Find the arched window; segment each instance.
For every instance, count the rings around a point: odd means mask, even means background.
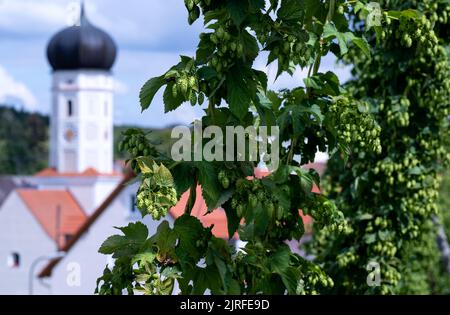
[[[13,268],[19,268],[20,266],[20,257],[19,253],[15,252],[13,252],[8,256],[8,260],[7,263],[8,267]]]
[[[71,117],[73,114],[73,104],[71,100],[68,100],[67,105],[67,113],[68,117]]]

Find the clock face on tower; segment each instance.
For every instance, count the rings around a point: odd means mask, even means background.
[[[67,124],[64,128],[64,132],[63,134],[65,141],[69,143],[73,143],[76,139],[77,135],[77,129],[74,125],[70,124]]]

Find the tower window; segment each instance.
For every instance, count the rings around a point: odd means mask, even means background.
[[[69,117],[73,116],[73,102],[70,100],[68,100],[67,105],[67,114]]]
[[[107,116],[108,116],[109,112],[108,114],[108,102],[105,102],[104,105],[104,115]]]
[[[13,268],[19,268],[20,266],[20,257],[19,253],[15,252],[13,252],[8,256],[8,260],[7,263],[8,267]]]
[[[130,205],[130,211],[131,213],[135,213],[136,211],[136,197],[135,195],[131,195],[130,202],[131,200]]]

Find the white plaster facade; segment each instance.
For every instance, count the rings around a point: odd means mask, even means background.
[[[29,275],[31,266],[36,259],[48,255],[54,255],[57,250],[55,241],[48,235],[27,207],[19,196],[16,191],[12,191],[3,204],[0,211],[0,295],[7,294],[28,294],[30,282]],[[43,294],[48,293],[47,289],[43,286],[38,284],[38,280],[33,276],[34,293]],[[15,253],[19,255],[19,266],[11,266],[11,256]]]

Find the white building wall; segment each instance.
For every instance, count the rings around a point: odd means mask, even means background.
[[[76,70],[74,71],[55,71],[53,75],[53,98],[51,121],[51,132],[50,165],[60,172],[81,172],[91,167],[103,173],[111,173],[113,169],[113,103],[114,81],[110,72],[98,70]],[[66,136],[67,132],[71,132],[76,136],[69,142]],[[73,111],[69,114],[69,100]]]
[[[30,268],[32,264],[37,258],[48,255],[54,255],[56,251],[56,243],[49,237],[33,215],[26,207],[22,200],[16,192],[11,192],[3,204],[0,209],[0,295],[9,294],[28,294]],[[10,256],[14,251],[20,255],[20,265],[16,268],[9,267],[7,263]],[[38,280],[34,278],[33,285],[35,294],[47,294],[50,292],[46,288],[40,285]],[[36,274],[48,261],[42,261],[35,270]]]
[[[90,185],[75,184],[73,183],[67,186],[67,188],[73,195],[82,207],[85,212],[88,216],[92,214],[104,201],[111,193],[117,186],[122,179],[122,177],[111,177],[109,178],[97,179],[94,184]]]
[[[96,286],[96,280],[101,276],[106,265],[112,263],[112,259],[108,256],[98,253],[98,250],[105,239],[114,234],[122,233],[113,226],[126,226],[129,222],[141,220],[141,215],[137,209],[131,215],[131,199],[135,194],[138,188],[138,184],[127,186],[95,222],[91,227],[58,264],[54,267],[49,283],[51,283],[51,292],[54,294],[73,294],[78,295],[93,294]],[[154,234],[160,222],[156,222],[147,216],[144,222],[148,227],[150,235]],[[170,217],[170,223],[173,224],[173,220]]]

